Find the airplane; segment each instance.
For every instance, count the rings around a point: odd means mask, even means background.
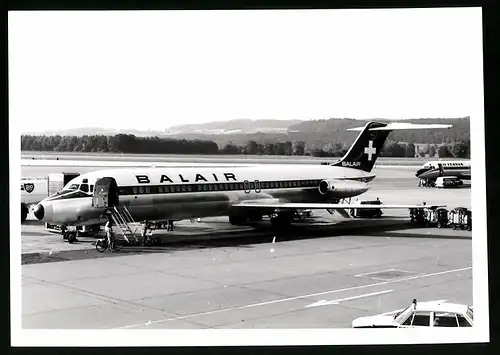
[[[231,224],[245,224],[249,220],[267,215],[271,216],[271,223],[280,228],[290,224],[296,211],[304,209],[327,209],[331,214],[335,211],[349,219],[346,209],[355,208],[360,209],[374,207],[369,205],[339,203],[342,199],[361,195],[369,189],[368,183],[376,177],[371,171],[390,132],[394,130],[450,128],[451,125],[435,124],[385,123],[370,121],[365,126],[348,129],[354,131],[361,131],[347,153],[338,161],[329,165],[307,165],[295,166],[287,164],[238,167],[187,167],[171,168],[167,167],[149,168],[144,167],[100,170],[82,174],[69,182],[62,190],[40,202],[34,209],[34,215],[39,220],[50,224],[77,226],[81,225],[102,224],[101,216],[106,212],[125,207],[135,221],[178,220],[203,217],[228,216]],[[433,206],[427,205],[376,205],[380,209],[403,208],[428,208]]]
[[[50,174],[46,177],[21,177],[21,223],[26,221],[29,211],[30,206],[38,204],[41,201],[59,190],[71,180],[80,174],[77,173],[53,173],[55,174]]]
[[[453,176],[465,180],[471,180],[471,164],[470,160],[456,160],[452,161],[432,161],[425,163],[422,167],[418,169],[415,175],[417,178],[422,179],[435,180],[439,177],[449,176]]]

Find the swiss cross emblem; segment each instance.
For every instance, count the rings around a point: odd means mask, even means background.
[[[31,193],[34,189],[34,184],[32,183],[25,183],[24,186],[25,191],[29,193]]]
[[[374,141],[370,140],[368,145],[369,146],[364,149],[364,153],[368,155],[368,161],[371,161],[372,159],[372,155],[376,154],[376,148],[373,147],[373,142]]]

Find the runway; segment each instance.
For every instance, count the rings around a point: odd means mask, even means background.
[[[24,328],[75,329],[130,329],[323,328],[349,328],[354,318],[396,311],[407,306],[414,297],[420,301],[445,300],[472,305],[472,234],[467,231],[431,228],[414,228],[408,222],[408,211],[386,211],[380,220],[347,219],[321,211],[313,211],[313,221],[297,223],[291,232],[277,233],[264,221],[252,227],[236,227],[229,224],[226,218],[208,218],[199,223],[179,222],[172,234],[162,236],[165,244],[158,247],[126,247],[119,253],[97,253],[89,239],[77,244],[64,243],[61,236],[46,233],[35,221],[22,226],[22,324]],[[461,206],[471,208],[470,188],[447,190],[417,187],[413,169],[382,168],[378,170],[372,188],[361,199],[379,198],[384,203],[445,203],[449,208]]]

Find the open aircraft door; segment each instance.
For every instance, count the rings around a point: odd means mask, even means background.
[[[440,163],[438,163],[439,173],[441,174],[438,176],[444,176],[444,168],[442,164]]]
[[[92,202],[92,206],[98,208],[105,208],[112,207],[117,205],[119,201],[118,189],[117,184],[114,178],[109,177],[105,177],[97,180],[95,184]]]

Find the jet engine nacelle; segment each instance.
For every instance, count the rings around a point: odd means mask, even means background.
[[[365,192],[369,189],[368,184],[364,183],[365,182],[342,180],[329,179],[327,180],[323,180],[319,183],[318,188],[320,193],[324,195],[329,194],[340,197],[349,197],[356,196]]]

